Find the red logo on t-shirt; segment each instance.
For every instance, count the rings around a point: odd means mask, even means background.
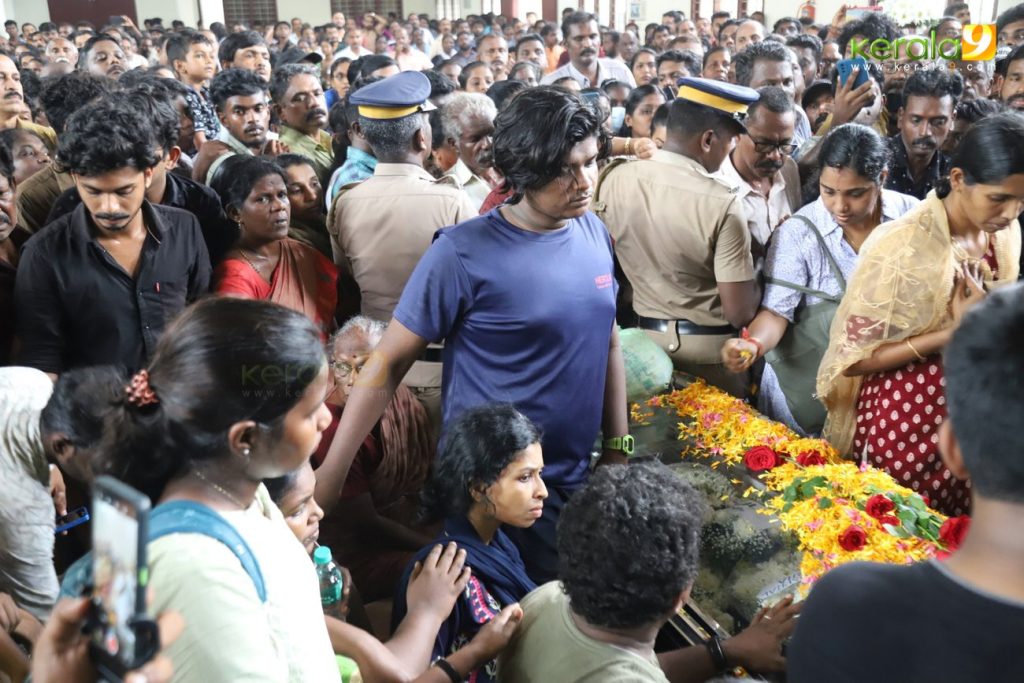
[[[595,277],[595,284],[598,289],[602,289],[607,288],[612,286],[613,279],[611,274],[604,274],[599,276]]]

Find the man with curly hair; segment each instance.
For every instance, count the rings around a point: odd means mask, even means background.
[[[902,96],[903,104],[898,113],[898,133],[889,139],[892,160],[884,188],[923,199],[941,178],[948,176],[950,169],[950,159],[940,150],[953,126],[955,106],[963,92],[963,79],[956,71],[924,70],[915,73],[907,79]]]
[[[798,607],[788,598],[757,615],[752,626],[736,637],[656,655],[653,647],[658,631],[687,601],[698,570],[698,555],[703,504],[699,495],[669,469],[655,462],[628,466],[612,466],[598,470],[564,508],[558,525],[559,579],[539,587],[521,601],[525,619],[499,661],[498,681],[629,682],[705,681],[727,668],[741,666],[755,672],[780,671],[785,665],[780,646],[793,630]]]
[[[209,289],[210,261],[197,218],[188,211],[150,203],[145,196],[161,159],[158,133],[131,105],[113,97],[88,105],[72,115],[60,139],[56,160],[71,175],[83,203],[49,225],[25,242],[15,285],[16,332],[21,344],[19,363],[55,375],[68,369],[85,365],[120,364],[132,369],[144,366],[164,328],[177,313]]]

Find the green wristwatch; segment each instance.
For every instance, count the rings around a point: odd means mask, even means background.
[[[604,449],[615,450],[622,451],[625,455],[630,456],[634,454],[634,438],[630,435],[626,435],[621,437],[614,437],[604,440],[602,444]]]

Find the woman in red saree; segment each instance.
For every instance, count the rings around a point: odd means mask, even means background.
[[[286,177],[281,168],[271,161],[257,157],[238,155],[225,163],[215,188],[220,194],[227,215],[239,225],[241,236],[214,272],[213,289],[217,294],[270,301],[303,313],[316,324],[325,340],[335,326],[335,311],[337,304],[337,270],[332,262],[313,248],[288,237],[291,216]]]
[[[859,261],[830,329],[830,346],[818,371],[817,392],[829,411],[824,434],[839,450],[888,471],[899,483],[925,495],[935,509],[950,515],[964,514],[969,507],[968,483],[957,480],[942,463],[938,453],[938,428],[946,416],[942,353],[964,314],[993,287],[1017,281],[1022,237],[1017,219],[1024,205],[1024,124],[1016,117],[1001,115],[982,120],[970,129],[953,155],[951,173],[918,206],[899,219],[879,226],[863,245]]]

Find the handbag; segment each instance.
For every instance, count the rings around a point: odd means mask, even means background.
[[[835,295],[774,278],[766,278],[766,283],[801,292],[806,296],[794,314],[794,320],[777,346],[765,354],[765,360],[774,370],[792,416],[807,434],[820,434],[823,428],[827,411],[815,394],[816,381],[819,365],[829,345],[829,331],[838,306],[846,290],[846,280],[817,227],[805,216],[791,216],[805,223],[818,240],[822,252],[840,287],[840,294]],[[807,305],[806,294],[821,299],[816,303]]]

